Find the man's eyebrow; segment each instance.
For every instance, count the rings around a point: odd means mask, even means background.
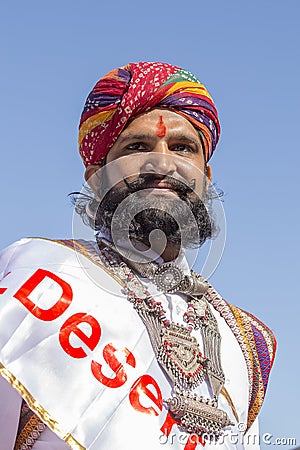
[[[170,138],[176,140],[183,142],[189,142],[194,144],[197,146],[203,147],[202,146],[200,139],[198,140],[192,136],[182,134],[180,135],[175,134],[172,136],[171,134]]]
[[[118,144],[122,144],[128,141],[134,140],[135,141],[140,141],[153,139],[153,136],[150,134],[129,134],[125,136],[120,136],[118,140]]]
[[[151,134],[148,134],[144,133],[142,134],[129,134],[126,136],[120,136],[119,141],[118,139],[118,144],[123,144],[129,141],[142,141],[146,140],[147,141],[152,140],[157,138]],[[180,134],[181,135],[176,134],[172,135],[171,133],[170,139],[173,139],[179,141],[188,143],[189,142],[194,144],[194,145],[202,147],[201,141],[191,136]]]

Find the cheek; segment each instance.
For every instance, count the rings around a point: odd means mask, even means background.
[[[201,194],[203,190],[203,187],[206,176],[204,172],[204,168],[203,164],[199,164],[198,161],[182,161],[181,164],[177,165],[178,169],[178,173],[185,179],[188,181],[195,180],[195,189],[196,193]]]
[[[130,154],[129,156],[121,157],[117,159],[113,160],[107,162],[106,169],[106,177],[110,187],[116,186],[118,183],[122,182],[125,177],[130,180],[136,178],[140,173],[141,163],[140,158],[134,157]]]

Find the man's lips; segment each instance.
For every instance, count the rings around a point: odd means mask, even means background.
[[[143,177],[131,182],[125,178],[124,179],[125,183],[131,192],[143,191],[149,189],[153,190],[157,190],[157,193],[171,193],[175,194],[179,196],[186,195],[193,190],[194,186],[194,179],[188,185],[185,181],[169,177]]]
[[[151,182],[152,183],[145,184],[142,189],[147,189],[158,190],[162,192],[168,192],[175,193],[176,195],[178,194],[176,188],[174,188],[171,184],[162,182],[155,183]]]
[[[148,188],[169,189],[174,190],[174,188],[171,184],[163,182],[153,182],[145,184],[144,188]]]

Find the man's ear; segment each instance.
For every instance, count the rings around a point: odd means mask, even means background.
[[[209,189],[212,179],[212,172],[211,168],[209,164],[206,164],[205,169],[205,174],[203,188],[203,195],[205,199],[208,194]]]
[[[206,166],[206,175],[209,179],[211,183],[212,180],[212,172],[211,167],[208,163]]]
[[[93,165],[91,165],[87,167],[84,175],[85,179],[93,191],[96,196],[99,190],[99,177],[96,172],[101,169],[101,165],[97,164]]]

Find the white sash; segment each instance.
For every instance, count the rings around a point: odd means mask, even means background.
[[[40,239],[23,239],[2,254],[2,278],[0,286],[0,373],[13,385],[48,426],[73,449],[103,450],[109,448],[127,450],[195,449],[202,448],[200,444],[188,447],[185,442],[187,436],[167,421],[167,412],[161,401],[171,396],[170,384],[156,362],[147,332],[137,314],[122,292],[122,287],[106,271],[84,256],[80,257],[72,250],[60,244]],[[168,440],[161,430],[164,424],[164,434],[171,432],[174,438]],[[225,445],[216,448],[238,448]],[[90,281],[99,279],[99,283]]]

